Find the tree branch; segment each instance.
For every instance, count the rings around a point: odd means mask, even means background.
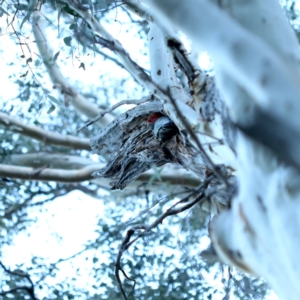
[[[35,168],[16,166],[0,164],[0,177],[7,177],[28,180],[55,181],[57,182],[72,183],[95,179],[90,175],[97,170],[98,170],[104,166],[101,164],[96,164],[87,166],[78,170],[49,169],[48,168],[44,169],[37,173],[35,172]]]
[[[0,260],[0,265],[3,269],[4,271],[10,275],[17,276],[22,278],[26,278],[29,281],[30,285],[31,286],[18,286],[11,289],[7,291],[0,292],[0,295],[4,295],[3,296],[7,294],[16,292],[18,290],[25,290],[30,296],[32,300],[38,300],[35,295],[34,286],[33,282],[29,274],[20,270],[12,271],[5,267],[3,263]]]
[[[68,170],[77,169],[91,165],[96,163],[91,159],[75,155],[66,155],[59,153],[35,152],[37,153],[13,154],[7,157],[4,162],[7,164],[37,168],[43,167],[43,166],[47,165],[51,168],[56,168]]]
[[[98,105],[89,101],[76,91],[75,87],[72,86],[63,75],[60,70],[57,64],[54,60],[54,54],[49,44],[44,31],[43,17],[39,10],[35,10],[33,14],[33,22],[32,26],[35,39],[38,49],[48,73],[55,87],[58,88],[65,98],[65,104],[67,104],[70,100],[75,109],[89,118],[95,118],[101,110]],[[107,117],[101,120],[100,124],[104,126],[111,122],[114,118],[111,116],[105,116]]]
[[[204,201],[208,195],[205,195],[205,191],[212,180],[214,176],[209,176],[201,185],[194,189],[185,197],[174,204],[169,208],[149,225],[137,225],[133,227],[128,230],[119,250],[115,265],[115,275],[120,289],[123,296],[124,300],[128,300],[129,295],[131,294],[134,289],[135,285],[135,280],[129,277],[123,269],[121,265],[121,259],[125,251],[127,251],[129,247],[142,237],[147,234],[153,229],[155,228],[160,224],[162,224],[164,219],[170,216],[178,214],[186,210],[191,208],[198,203]],[[121,282],[119,272],[122,272],[125,277],[129,280],[133,282],[133,286],[131,290],[127,296]],[[137,230],[143,230],[135,238],[131,240],[131,238]]]
[[[169,22],[171,20],[187,34],[199,47],[207,49],[211,54],[218,69],[224,70],[242,87],[249,93],[260,107],[264,110],[268,110],[271,114],[296,131],[300,132],[299,116],[300,112],[300,102],[298,101],[300,93],[300,83],[298,72],[293,68],[288,67],[284,60],[262,39],[256,36],[241,26],[217,7],[209,2],[196,0],[191,3],[178,0],[175,3],[173,0],[161,1],[154,0],[155,4],[165,14],[163,18]],[[182,14],[183,12],[190,17],[182,20]],[[201,11],[201,18],[198,16]]]
[[[150,30],[148,34],[151,71],[151,76],[156,88],[156,93],[161,99],[165,111],[173,120],[180,129],[184,129],[184,127],[180,119],[179,119],[169,96],[171,94],[182,112],[184,116],[188,117],[190,122],[195,126],[199,123],[199,114],[188,105],[192,101],[192,97],[183,88],[176,78],[176,74],[174,68],[174,60],[170,50],[166,44],[165,37],[160,28],[155,24],[151,22]],[[170,90],[169,94],[164,91]]]
[[[155,87],[150,79],[149,75],[136,63],[132,60],[127,52],[119,42],[105,30],[101,23],[97,20],[76,0],[68,1],[64,1],[81,16],[83,20],[87,22],[95,33],[96,33],[97,41],[106,47],[115,52],[120,59],[125,68],[140,84],[148,89],[150,93],[154,94]]]
[[[76,0],[70,1],[66,0],[66,3],[73,9],[89,24],[92,29],[96,34],[97,42],[115,52],[128,72],[143,86],[148,89],[150,94],[157,94],[160,98],[168,100],[166,95],[161,91],[157,90],[157,85],[143,69],[136,63],[132,60],[127,52],[120,43],[120,42],[113,38],[105,29],[98,20],[97,20]],[[183,105],[183,109],[188,110],[193,116],[193,110],[189,107],[187,105]],[[182,93],[182,99],[180,100],[186,99],[186,94],[184,97]]]
[[[9,129],[22,135],[27,136],[40,141],[46,144],[58,145],[59,146],[69,147],[74,149],[87,150],[92,150],[89,144],[89,140],[85,138],[78,138],[73,136],[67,135],[62,135],[58,133],[50,132],[33,125],[29,125],[25,124],[21,121],[2,112],[0,112],[0,123]]]
[[[154,97],[151,95],[149,96],[141,98],[143,99],[137,100],[129,100],[131,99],[121,101],[117,103],[108,109],[107,109],[102,112],[95,118],[91,120],[78,130],[79,131],[80,131],[85,128],[98,121],[102,118],[108,113],[112,112],[113,111],[119,107],[123,105],[133,104],[134,105],[139,105],[148,101],[153,100]]]
[[[126,70],[126,69],[122,63],[116,58],[107,54],[96,47],[96,40],[92,32],[87,28],[87,25],[83,20],[79,27],[74,30],[75,32],[75,36],[78,41],[82,46],[90,48],[93,51],[101,55],[106,59],[110,60],[115,63],[115,64],[121,68]],[[89,43],[86,42],[88,41]]]
[[[37,173],[35,172],[35,168],[16,166],[4,164],[0,164],[0,177],[6,177],[27,180],[56,181],[55,182],[71,183],[90,180],[103,186],[106,188],[110,188],[109,184],[110,180],[105,178],[94,178],[92,174],[102,168],[103,168],[104,164],[97,164],[95,163],[79,169],[75,170],[53,169],[44,169]],[[157,174],[152,170],[151,170],[140,175],[134,183],[128,187],[139,185],[148,182],[152,185],[169,183],[176,186],[176,185],[194,187],[199,184],[199,179],[181,170],[171,171],[162,172],[162,174]],[[150,182],[154,181],[154,183]]]
[[[159,84],[161,87],[161,77],[157,75],[162,67],[155,64],[155,70],[152,70],[152,80],[144,70],[131,59],[129,55],[120,43],[120,42],[113,38],[105,29],[98,20],[97,20],[76,0],[71,1],[67,0],[66,3],[80,15],[90,26],[96,35],[97,42],[110,49],[117,54],[125,68],[141,85],[148,89],[151,94],[155,94],[162,99],[165,104],[165,112],[172,111],[172,106],[167,95],[163,91],[163,89],[158,89],[158,84],[156,79],[159,79]],[[186,104],[192,100],[179,84],[177,84],[176,76],[173,69],[173,63],[170,59],[169,52],[167,55],[165,50],[166,46],[163,37],[163,42],[158,44],[155,40],[155,45],[164,46],[163,57],[168,58],[166,62],[164,62],[164,66],[169,66],[163,69],[170,71],[166,74],[172,73],[172,76],[167,77],[165,72],[162,72],[164,78],[168,78],[168,81],[163,83],[171,87],[172,91],[177,96],[175,98],[185,115],[189,115],[190,120],[195,126],[198,122],[198,114]],[[157,60],[151,59],[151,64]],[[159,51],[154,54],[159,56]],[[162,64],[163,60],[160,61]],[[178,124],[181,129],[180,124]]]

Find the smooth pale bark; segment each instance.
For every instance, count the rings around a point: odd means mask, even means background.
[[[193,97],[185,91],[176,76],[174,59],[170,49],[167,45],[166,37],[161,29],[154,23],[150,23],[150,29],[148,35],[149,48],[151,71],[151,78],[157,85],[161,89],[168,92],[167,94],[160,98],[165,113],[170,116],[179,129],[186,129],[182,119],[180,118],[179,113],[180,112],[182,118],[194,128],[200,123],[200,115],[192,107]],[[211,166],[209,159],[203,149],[197,149],[192,157],[185,159],[185,168],[191,170],[200,177],[203,176],[204,171],[207,166]],[[175,103],[178,108],[179,112],[175,110]]]
[[[198,111],[205,95],[204,94],[203,86],[207,86],[210,85],[210,79],[205,72],[201,71],[197,62],[188,52],[185,48],[183,43],[175,32],[173,27],[169,26],[164,22],[160,22],[160,19],[155,18],[154,16],[147,6],[142,3],[135,0],[127,0],[125,6],[130,11],[151,24],[148,36],[150,51],[150,56],[156,52],[152,50],[150,33],[155,34],[155,26],[159,27],[160,31],[158,34],[165,38],[161,38],[158,36],[157,40],[161,39],[164,43],[163,44],[159,43],[156,40],[154,43],[162,53],[173,52],[173,56],[179,60],[178,53],[180,51],[180,59],[183,59],[186,67],[185,73],[189,73],[187,79],[185,76],[181,77],[185,82],[186,87],[188,83],[193,92],[193,105],[197,112]],[[156,76],[154,68],[155,64],[155,60],[152,59],[152,79],[155,79]],[[167,44],[172,41],[173,46],[176,46],[176,50],[164,46],[165,42]],[[166,57],[167,59],[164,64],[169,64],[170,57],[167,53]],[[187,95],[183,95],[182,101],[190,101],[190,94],[188,100],[186,99]],[[161,67],[158,65],[156,72]]]
[[[164,1],[154,0],[145,3],[154,3],[158,10],[157,16],[169,24],[175,25],[182,30],[200,47],[209,51],[214,60],[218,87],[227,105],[232,118],[240,124],[260,124],[256,130],[266,133],[264,126],[268,125],[256,119],[259,114],[267,116],[276,131],[283,131],[273,138],[286,136],[291,157],[290,162],[299,166],[299,145],[294,140],[299,139],[300,127],[299,117],[300,105],[299,46],[284,14],[277,2],[272,0],[262,1],[244,1],[238,0],[215,2],[223,4],[220,8],[207,1],[196,0],[186,1],[168,0]],[[259,143],[252,141],[240,132],[237,137],[235,150],[237,155],[236,174],[239,183],[238,194],[232,201],[230,210],[222,213],[212,222],[210,233],[216,252],[223,261],[255,275],[264,277],[282,299],[300,299],[299,279],[300,275],[300,263],[298,256],[300,233],[299,213],[300,209],[300,181],[298,172],[278,161],[274,154]],[[286,145],[278,143],[272,148],[280,158],[280,149]]]
[[[88,158],[83,157],[75,155],[66,155],[59,153],[36,152],[38,153],[13,154],[7,157],[5,163],[14,165],[31,167],[38,168],[42,167],[46,165],[50,168],[53,168],[69,170],[73,170],[85,167],[93,164],[97,164],[96,162]]]
[[[262,39],[247,30],[214,5],[206,1],[196,0],[187,1],[171,0],[165,1],[154,1],[158,8],[165,12],[175,25],[182,29],[198,46],[209,51],[217,67],[225,71],[242,87],[247,91],[259,106],[266,110],[270,110],[274,116],[278,118],[291,127],[300,133],[300,125],[298,121],[298,117],[300,112],[300,103],[298,100],[300,92],[300,77],[294,68],[289,68],[286,62]],[[188,17],[183,18],[183,14]]]
[[[193,128],[200,126],[201,131],[205,133],[211,133],[209,137],[204,134],[198,134],[197,137],[204,145],[216,141],[210,137],[211,136],[222,139],[223,137],[222,121],[220,117],[216,112],[222,110],[219,103],[221,102],[219,94],[216,88],[212,77],[208,77],[205,73],[201,74],[193,64],[195,62],[191,62],[195,77],[195,81],[190,83],[194,92],[193,97],[184,90],[176,77],[174,62],[174,59],[170,49],[166,43],[165,31],[171,32],[171,27],[167,30],[163,30],[154,23],[150,23],[150,29],[148,35],[149,48],[151,71],[151,78],[156,84],[164,90],[170,89],[170,93],[180,110],[181,114]],[[188,168],[192,170],[200,169],[203,164],[203,160],[207,162],[207,155],[212,159],[214,163],[223,164],[233,160],[233,154],[230,148],[220,145],[213,151],[207,151],[205,156],[195,161],[191,162],[192,166]],[[169,97],[160,98],[163,104],[164,110],[172,119],[180,129],[186,129],[178,115]],[[209,122],[203,121],[199,109],[203,100],[209,102],[216,101],[211,105],[215,115]],[[192,144],[195,141],[191,139]]]
[[[89,143],[89,139],[85,138],[80,138],[73,136],[67,135],[63,135],[59,133],[53,132],[48,131],[34,125],[28,125],[16,118],[10,116],[4,113],[0,112],[0,124],[4,125],[8,129],[12,131],[29,137],[40,141],[46,144],[50,144],[60,146],[69,147],[74,149],[91,150]]]
[[[229,1],[223,1],[220,5],[222,11],[226,11],[228,15],[249,31],[259,37],[272,48],[272,50],[277,52],[286,63],[290,65],[288,66],[300,75],[300,53],[298,40],[290,25],[290,23],[283,12],[282,8],[279,3],[279,1],[269,0],[259,1],[261,0],[253,0],[245,2],[244,0],[231,0]],[[212,0],[217,4],[220,2],[217,0]]]
[[[178,81],[174,69],[174,65],[173,58],[170,51],[166,45],[166,39],[159,27],[155,23],[150,23],[150,30],[148,34],[149,49],[151,69],[151,79],[163,90],[170,89],[170,93],[180,108],[183,116],[189,116],[189,121],[194,125],[199,124],[199,115],[186,104],[192,101],[192,99],[184,90]],[[184,127],[181,123],[180,119],[178,118],[173,105],[170,100],[166,95],[162,100],[164,109],[168,115],[172,118],[179,128],[184,129]]]
[[[83,168],[75,170],[51,169],[47,168],[35,168],[16,166],[0,164],[0,177],[18,178],[17,179],[31,180],[52,181],[68,183],[79,182],[93,179],[91,174],[98,169],[104,165],[100,164],[89,165]]]
[[[26,167],[18,165],[4,164],[0,164],[0,177],[7,177],[16,179],[59,182],[66,183],[82,182],[83,181],[90,180],[102,187],[108,189],[112,188],[110,184],[111,180],[106,178],[94,178],[92,174],[105,166],[101,164],[91,161],[80,168],[74,169],[63,169],[55,168],[51,169],[46,165],[39,165],[38,168],[33,161],[26,161],[26,165],[32,165],[35,167]],[[153,182],[146,187],[149,190],[157,191],[157,187],[160,186],[160,191],[169,190],[170,185],[172,188],[172,192],[184,191],[184,187],[197,187],[199,184],[199,180],[197,177],[193,176],[184,170],[176,170],[167,168],[158,174],[155,170],[150,170],[142,174],[133,182],[128,187],[128,191],[134,190],[134,193],[144,183],[148,183]],[[51,160],[47,161],[45,158],[42,163],[51,164]],[[15,163],[21,163],[23,160],[19,157]],[[61,167],[69,167],[71,166],[66,164]],[[82,159],[80,156],[78,159]]]

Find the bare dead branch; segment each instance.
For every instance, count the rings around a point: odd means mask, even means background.
[[[200,180],[205,178],[205,172],[207,163],[202,159],[206,157],[193,146],[189,143],[184,143],[182,135],[176,135],[164,145],[165,148],[161,147],[160,142],[154,137],[152,129],[146,121],[150,114],[154,112],[160,112],[164,113],[160,101],[152,101],[140,105],[133,108],[115,118],[113,122],[99,132],[98,135],[91,140],[91,146],[94,153],[104,156],[109,157],[109,161],[105,167],[95,173],[95,176],[110,178],[113,184],[113,189],[122,189],[137,178],[144,172],[151,169],[154,164],[159,167],[170,162],[174,165],[179,165],[187,170],[191,170],[198,176]],[[166,147],[171,155],[166,155],[164,151]]]
[[[132,104],[135,105],[139,105],[148,101],[154,100],[154,96],[152,95],[144,97],[142,99],[138,100],[129,100],[131,99],[121,101],[114,105],[110,108],[101,112],[98,116],[87,123],[82,127],[78,130],[78,132],[96,122],[101,119],[104,115],[111,112],[121,106],[126,105]]]
[[[126,248],[128,243],[129,243],[132,236],[135,232],[136,230],[140,230],[140,229],[144,230],[146,228],[143,226],[134,226],[128,230],[124,239],[121,245],[117,258],[115,266],[115,274],[119,288],[125,300],[128,300],[128,298],[134,289],[136,282],[135,280],[129,277],[128,276],[121,266],[121,260],[123,253],[129,248]],[[121,282],[120,276],[119,273],[121,271],[125,277],[129,280],[134,282],[133,286],[131,290],[127,296],[126,293]]]
[[[134,217],[123,223],[122,226],[125,226],[130,224],[131,223],[132,223],[142,216],[146,213],[147,213],[159,203],[161,204],[159,205],[163,205],[167,202],[173,199],[175,198],[173,197],[177,197],[180,195],[188,193],[189,191],[187,188],[186,190],[178,192],[179,193],[172,193],[172,194],[165,197],[159,199],[155,201],[154,202],[152,205],[141,211],[139,213],[136,217]]]
[[[69,147],[74,149],[87,150],[92,150],[89,144],[89,140],[85,138],[80,138],[69,135],[64,135],[57,133],[52,132],[45,130],[33,125],[28,125],[24,123],[16,118],[10,116],[0,111],[0,123],[6,127],[14,132],[27,136],[40,141],[46,144],[58,145],[59,146]]]

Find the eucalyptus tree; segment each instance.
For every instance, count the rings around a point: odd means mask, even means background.
[[[11,242],[16,234],[27,229],[32,222],[31,211],[75,190],[105,200],[106,217],[99,220],[96,239],[88,242],[82,251],[50,265],[35,256],[31,266],[18,266],[21,270],[13,270],[2,261],[3,281],[2,296],[29,299],[47,298],[134,299],[214,299],[219,296],[227,299],[234,295],[241,299],[264,298],[268,291],[267,285],[259,278],[264,279],[282,299],[298,299],[300,292],[297,282],[299,272],[297,256],[299,224],[298,219],[299,183],[299,136],[300,56],[297,35],[299,27],[297,2],[289,1],[279,4],[277,0],[185,1],[128,0],[123,2],[107,1],[50,0],[42,2],[33,0],[28,2],[3,2],[0,7],[3,46],[9,38],[13,40],[16,54],[7,65],[8,75],[19,91],[13,98],[3,91],[0,118],[2,151],[0,169],[1,183],[1,243],[3,247]],[[89,251],[97,249],[109,257],[105,261],[95,254],[91,272],[94,283],[86,289],[78,288],[68,282],[50,286],[46,278],[57,276],[57,265]],[[151,116],[165,117],[172,129],[166,140],[158,139],[158,122],[151,126]],[[210,286],[202,275],[203,270],[210,272],[217,267],[216,273],[223,278],[221,290]],[[185,245],[180,257],[174,249],[176,225],[180,227]],[[199,58],[206,50],[214,64],[210,71],[199,67]],[[210,237],[211,245],[201,253],[201,240]],[[149,264],[157,269],[149,275]],[[135,257],[135,261],[125,256],[126,252]],[[2,47],[3,54],[8,53],[9,47]],[[128,220],[124,219],[125,212],[132,217]]]

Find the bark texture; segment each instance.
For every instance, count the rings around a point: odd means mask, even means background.
[[[156,16],[166,25],[175,26],[181,30],[200,48],[208,51],[214,60],[216,84],[224,102],[229,118],[240,128],[235,135],[229,134],[236,155],[235,172],[238,184],[238,191],[227,210],[223,212],[212,221],[210,233],[214,249],[221,260],[242,270],[265,278],[282,299],[300,299],[300,290],[298,282],[300,271],[298,255],[299,245],[299,208],[300,204],[299,175],[300,124],[299,120],[300,108],[299,44],[282,9],[276,0],[261,1],[257,0],[206,1],[196,0],[187,1],[173,0],[160,1],[155,0],[144,2],[157,7]]]
[[[162,143],[155,138],[152,127],[146,121],[151,113],[158,112],[165,114],[163,107],[160,101],[152,101],[138,106],[117,117],[116,119],[98,134],[98,136],[91,140],[91,146],[94,153],[109,158],[106,167],[94,173],[94,176],[98,176],[112,179],[112,189],[122,189],[142,173],[150,169],[153,165],[158,166],[162,166],[167,163],[171,163],[179,165],[186,169],[190,169],[198,176],[201,181],[205,176],[205,172],[208,166],[204,162],[202,154],[184,137],[184,139],[180,133],[167,142]]]

